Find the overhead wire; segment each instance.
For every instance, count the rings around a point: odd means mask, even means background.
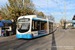
[[[57,5],[59,9],[60,12],[63,13],[61,10],[59,4],[58,6],[58,2],[57,2],[54,0],[53,0]],[[47,11],[48,9],[49,11],[48,7],[49,3],[48,5],[48,0],[47,1],[47,10],[46,10],[43,8],[40,9]],[[49,14],[52,16],[50,12],[46,12]],[[34,5],[40,7],[42,6]]]
[[[58,6],[60,12],[61,12],[62,15],[63,13],[61,10],[59,5],[57,4],[59,3],[55,1],[55,0],[53,0]],[[63,16],[61,18],[63,23]],[[65,1],[66,0],[64,0],[64,1]]]
[[[57,4],[59,3],[57,2],[54,0],[53,0],[57,5],[58,7],[60,12],[63,13],[60,8],[61,7]]]
[[[47,10],[45,10],[44,8],[40,8],[45,11],[49,10],[48,7],[48,0],[47,1]],[[47,17],[52,16],[54,18],[52,14],[50,12],[46,12],[51,15],[46,16],[48,15],[45,16]],[[42,6],[34,5],[40,7]]]
[[[46,13],[50,13],[47,11],[48,9],[48,0],[47,0],[47,10],[43,9],[45,8],[41,8],[41,6],[36,5],[34,5],[39,7],[43,10],[48,12]]]

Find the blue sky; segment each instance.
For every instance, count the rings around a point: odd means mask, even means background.
[[[52,14],[55,19],[55,22],[58,23],[59,23],[59,22],[62,17],[65,19],[65,0],[33,0],[33,4],[34,3],[36,8],[39,12],[42,11],[45,15],[49,15]],[[74,4],[75,0],[66,0],[66,14],[67,20],[72,20],[73,17],[75,13],[75,2]],[[8,0],[0,0],[0,6],[3,5],[5,5],[5,3],[8,3]],[[63,14],[60,13],[63,12]],[[56,13],[55,15],[53,14]],[[59,7],[58,8],[58,6],[59,6]],[[61,11],[60,12],[60,10],[61,10]]]

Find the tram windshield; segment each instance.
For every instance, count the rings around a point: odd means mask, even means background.
[[[23,20],[21,20],[22,22],[19,21],[17,25],[17,28],[19,32],[23,33],[28,31],[30,27],[30,22],[28,21],[24,22],[26,21],[23,22]]]

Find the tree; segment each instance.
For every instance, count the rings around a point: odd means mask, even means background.
[[[45,16],[43,12],[38,12],[38,10],[36,10],[34,5],[32,1],[33,0],[8,0],[8,4],[6,3],[7,4],[1,7],[0,8],[1,9],[0,12],[0,17],[2,17],[2,19],[6,20],[10,20],[14,19],[14,21],[17,21],[17,18],[21,16],[28,15],[26,14],[31,15],[35,15],[33,14],[39,15],[45,17],[46,15]],[[54,19],[52,18],[51,18],[52,20]]]
[[[34,14],[35,14],[34,11],[35,11],[34,6],[34,5],[31,0],[8,0],[9,3],[5,5],[7,6],[1,7],[0,14],[0,15],[3,19],[8,20],[15,19],[13,20],[17,21],[17,19],[19,16],[23,16],[27,14],[29,15]]]
[[[45,15],[44,16],[43,12],[40,12],[37,14],[44,17]]]

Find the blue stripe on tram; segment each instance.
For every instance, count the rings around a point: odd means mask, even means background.
[[[47,33],[43,33],[45,34],[39,34],[41,35],[34,36],[34,38],[39,37],[45,35],[47,35]]]
[[[21,38],[32,39],[32,34],[16,34],[16,38]]]

